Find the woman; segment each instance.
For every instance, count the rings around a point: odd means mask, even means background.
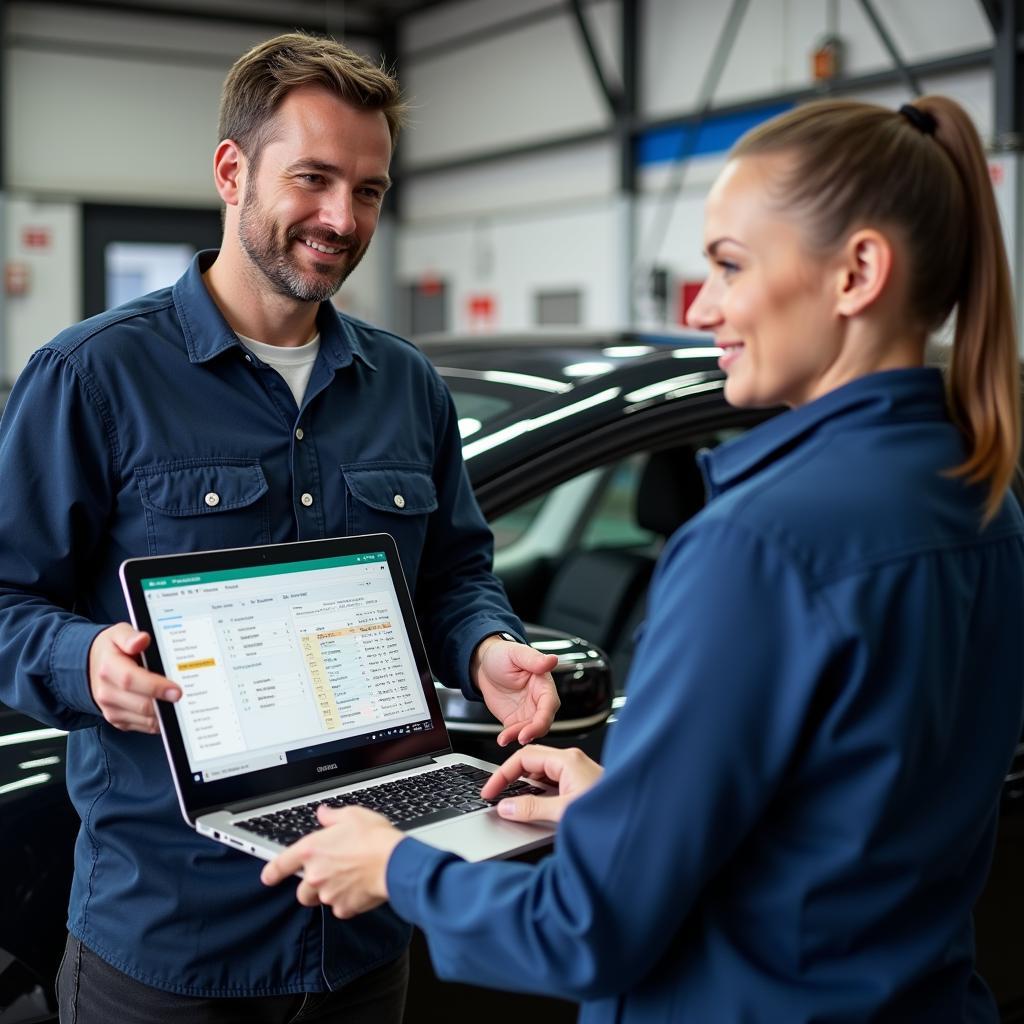
[[[707,199],[705,244],[711,270],[688,319],[717,337],[729,402],[742,406],[789,405],[791,410],[705,457],[710,504],[668,542],[652,585],[649,616],[628,684],[629,700],[607,744],[604,773],[578,753],[526,748],[483,791],[489,796],[522,770],[558,781],[561,796],[498,808],[509,817],[560,819],[556,851],[539,865],[470,864],[402,836],[368,810],[322,811],[323,831],[306,838],[263,870],[269,884],[304,866],[299,901],[350,916],[389,898],[397,913],[423,928],[442,977],[579,999],[584,1021],[806,1022],[997,1020],[993,999],[973,970],[971,911],[990,864],[1001,780],[1020,732],[1024,670],[1024,519],[1007,490],[1016,462],[1020,425],[1009,275],[983,149],[966,113],[952,100],[928,96],[897,112],[857,103],[814,103],[766,123],[740,140]],[[922,366],[926,338],[955,309],[957,323],[948,396],[938,371]]]

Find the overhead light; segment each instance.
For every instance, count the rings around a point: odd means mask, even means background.
[[[626,394],[625,401],[631,404],[664,397],[678,397],[685,394],[716,389],[722,386],[721,376],[713,372],[703,371],[678,376],[653,383]]]
[[[644,345],[620,345],[606,347],[602,349],[602,355],[613,358],[623,358],[636,357],[649,354],[655,351],[654,346]]]
[[[0,795],[37,785],[42,784],[50,780],[52,776],[48,773],[41,773],[12,782],[0,785]]]
[[[451,377],[509,384],[551,393],[563,393],[572,389],[573,385],[560,381],[534,375],[509,371],[491,370],[479,370],[441,366],[437,366],[437,370],[445,378]]]
[[[482,422],[478,419],[470,417],[466,417],[458,419],[458,426],[461,438],[465,438],[471,436],[479,431],[482,427]]]
[[[718,347],[687,347],[673,350],[672,355],[673,358],[684,359],[703,357],[718,357],[722,355],[723,350]]]
[[[54,738],[67,735],[65,731],[53,728],[44,728],[0,736],[0,747],[30,743],[45,739]]]
[[[618,397],[621,393],[621,388],[614,387],[559,409],[538,417],[525,419],[512,424],[485,437],[470,442],[463,447],[463,457],[465,461],[528,432],[577,414],[598,405]]]
[[[25,770],[59,764],[62,759],[58,756],[51,756],[32,760],[19,763],[19,768]]]
[[[569,377],[587,377],[602,374],[610,371],[613,367],[610,363],[591,361],[571,364],[563,368],[562,372]]]
[[[481,373],[482,379],[492,382],[505,383],[526,387],[553,393],[563,393],[571,389],[572,385],[559,381],[534,375],[509,371],[493,370],[488,370]]]

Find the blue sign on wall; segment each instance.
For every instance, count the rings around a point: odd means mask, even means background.
[[[723,152],[729,149],[737,139],[752,127],[793,107],[792,102],[762,106],[756,109],[712,116],[698,127],[693,125],[671,125],[650,130],[639,138],[636,145],[636,165],[643,167],[676,160],[681,156],[687,157]]]

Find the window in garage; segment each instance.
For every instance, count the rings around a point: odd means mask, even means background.
[[[535,323],[540,326],[559,325],[578,325],[582,323],[582,293],[580,289],[567,289],[563,290],[540,291],[535,294]]]
[[[221,238],[221,218],[219,210],[84,203],[82,209],[82,263],[83,311],[86,316],[97,314],[121,302],[173,282],[196,251],[219,248]]]

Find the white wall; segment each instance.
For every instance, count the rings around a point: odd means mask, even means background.
[[[403,224],[398,243],[398,274],[403,284],[431,277],[446,279],[450,286],[453,329],[476,330],[468,305],[471,297],[484,294],[497,296],[497,327],[510,330],[532,326],[535,291],[581,288],[583,323],[596,326],[624,320],[623,288],[613,256],[623,245],[623,224],[616,197],[617,155],[610,139],[452,171],[415,176],[416,167],[608,127],[612,120],[571,15],[560,0],[462,0],[408,19],[403,32],[403,82],[415,105],[412,128],[402,142],[402,167],[414,172],[403,188]],[[585,14],[610,82],[619,85],[619,4],[614,0],[585,3]],[[441,52],[434,48],[480,30],[496,31],[511,18],[526,18],[526,23],[510,31]],[[552,15],[532,23],[529,15],[543,11]]]
[[[528,3],[520,6],[488,0],[465,0],[411,20],[404,32],[403,83],[414,102],[412,129],[404,143],[403,160],[407,167],[561,137],[607,126],[611,121],[607,105],[588,64],[588,59],[573,19],[563,3]],[[445,25],[456,40],[470,24],[493,24],[531,10],[555,7],[558,15],[442,53],[433,51],[422,41],[447,38],[441,28]],[[586,6],[587,17],[605,52],[615,50],[617,3],[606,0]],[[609,57],[609,71],[616,70]]]
[[[5,254],[9,262],[26,266],[28,273],[28,287],[25,295],[7,295],[4,305],[6,328],[3,361],[0,370],[5,377],[12,378],[23,366],[33,351],[80,317],[81,301],[80,260],[67,258],[69,253],[78,254],[80,250],[80,208],[76,203],[10,197],[6,203],[5,230]],[[48,234],[49,242],[45,248],[26,247],[24,237],[25,229],[41,229]]]
[[[617,263],[611,256],[621,242],[621,227],[605,198],[511,215],[498,214],[469,221],[457,220],[421,224],[403,231],[398,250],[398,274],[401,281],[412,282],[431,277],[447,280],[451,287],[452,328],[463,332],[478,329],[470,314],[469,301],[472,296],[492,295],[497,298],[497,326],[506,331],[533,327],[533,297],[538,290],[583,289],[582,322],[593,327],[623,322],[621,284],[616,275]]]
[[[446,172],[414,176],[403,185],[402,218],[406,225],[524,209],[559,208],[566,204],[605,198],[613,194],[616,188],[617,154],[611,142],[600,141],[528,156],[522,156]]]
[[[602,142],[414,179],[407,185],[403,200],[403,224],[398,243],[399,280],[406,283],[432,277],[451,282],[453,330],[475,329],[467,304],[470,296],[486,293],[499,296],[497,326],[510,330],[532,327],[534,291],[580,287],[583,291],[583,322],[594,327],[625,321],[623,285],[616,277],[618,261],[612,257],[623,245],[623,225],[615,196],[616,154],[611,143]]]
[[[392,216],[383,212],[370,247],[357,268],[346,281],[333,300],[337,307],[359,318],[388,329],[395,329],[398,325],[391,303],[393,290],[391,284],[395,277],[393,252],[397,227]]]
[[[413,282],[421,275],[445,278],[454,295],[452,328],[471,328],[465,298],[483,291],[497,296],[497,329],[530,327],[533,293],[537,288],[578,287],[584,292],[584,324],[611,327],[623,322],[625,262],[621,201],[616,198],[617,158],[612,140],[416,177],[415,167],[582,131],[608,123],[607,113],[567,13],[442,55],[431,48],[468,32],[497,25],[513,13],[502,0],[465,0],[419,14],[406,27],[404,77],[417,109],[413,127],[403,143],[403,162],[414,174],[406,183],[398,259],[400,279]],[[821,0],[752,0],[712,104],[718,107],[809,86],[811,54],[825,32],[827,4]],[[692,112],[729,4],[691,0],[646,0],[641,31],[643,112],[652,119]],[[703,277],[701,234],[703,197],[722,163],[721,154],[697,157],[686,166],[683,189],[668,202],[661,197],[668,171],[663,164],[643,168],[637,208],[638,278],[654,263],[668,268],[676,282]],[[907,61],[922,61],[985,48],[993,44],[989,24],[976,0],[876,0],[876,8]],[[892,62],[856,0],[839,0],[837,29],[845,41],[849,75],[890,69]],[[992,76],[986,69],[923,80],[925,90],[947,92],[965,104],[985,137],[992,132]],[[599,1],[585,7],[612,78],[616,73],[618,4]],[[903,85],[874,90],[861,98],[895,107],[911,98]],[[521,0],[515,14],[552,9],[552,0]]]
[[[403,84],[413,103],[412,125],[400,141],[400,161],[413,174],[403,182],[402,216],[393,268],[384,228],[338,301],[357,314],[391,326],[390,283],[395,271],[404,283],[431,274],[449,280],[456,328],[469,326],[466,299],[483,292],[497,297],[498,328],[529,326],[536,290],[579,287],[586,324],[606,327],[623,320],[627,231],[617,190],[617,153],[611,139],[417,177],[416,168],[607,127],[611,119],[563,0],[461,0],[432,8],[407,20],[403,32]],[[64,222],[31,303],[10,299],[3,327],[8,370],[21,364],[28,351],[80,314],[75,209],[82,200],[215,206],[210,172],[219,90],[232,59],[271,32],[9,0],[5,55],[6,181],[19,202],[42,204]],[[825,0],[752,0],[714,104],[764,97],[808,84],[810,52],[825,30]],[[695,0],[645,0],[641,37],[643,114],[649,117],[677,116],[691,111],[728,5]],[[680,196],[667,206],[654,198],[666,175],[663,166],[643,168],[638,215],[641,262],[665,264],[678,279],[701,274],[700,205],[721,156],[692,160]],[[924,60],[990,46],[991,32],[977,0],[875,0],[878,10],[908,60]],[[839,31],[846,41],[849,72],[884,70],[890,62],[856,0],[839,0]],[[973,71],[923,83],[965,101],[986,136],[992,127],[991,74]],[[589,0],[584,7],[610,80],[618,81],[619,0]],[[511,18],[526,19],[513,31],[451,48],[460,37],[496,29]],[[895,85],[868,96],[893,107],[907,98],[906,89]],[[324,14],[321,0],[289,0],[296,16]],[[657,253],[644,247],[653,234],[652,220],[666,221],[665,244]],[[7,243],[13,246],[22,209],[11,203]],[[224,0],[239,5],[259,4],[280,15],[281,5],[267,0]]]
[[[211,25],[194,27],[175,19],[139,17],[15,3],[10,8],[9,39],[5,60],[6,182],[11,189],[120,202],[150,201],[188,205],[216,205],[210,172],[221,83],[234,58],[261,38],[261,34]]]
[[[739,30],[714,100],[719,105],[811,86],[811,52],[827,31],[827,0],[752,0]],[[666,116],[692,107],[731,5],[690,0],[647,0],[647,16],[643,27],[645,112],[652,117]],[[923,61],[992,46],[993,35],[978,0],[875,0],[875,8],[905,61]],[[838,30],[845,43],[846,73],[856,75],[890,69],[892,62],[857,0],[838,0]]]

